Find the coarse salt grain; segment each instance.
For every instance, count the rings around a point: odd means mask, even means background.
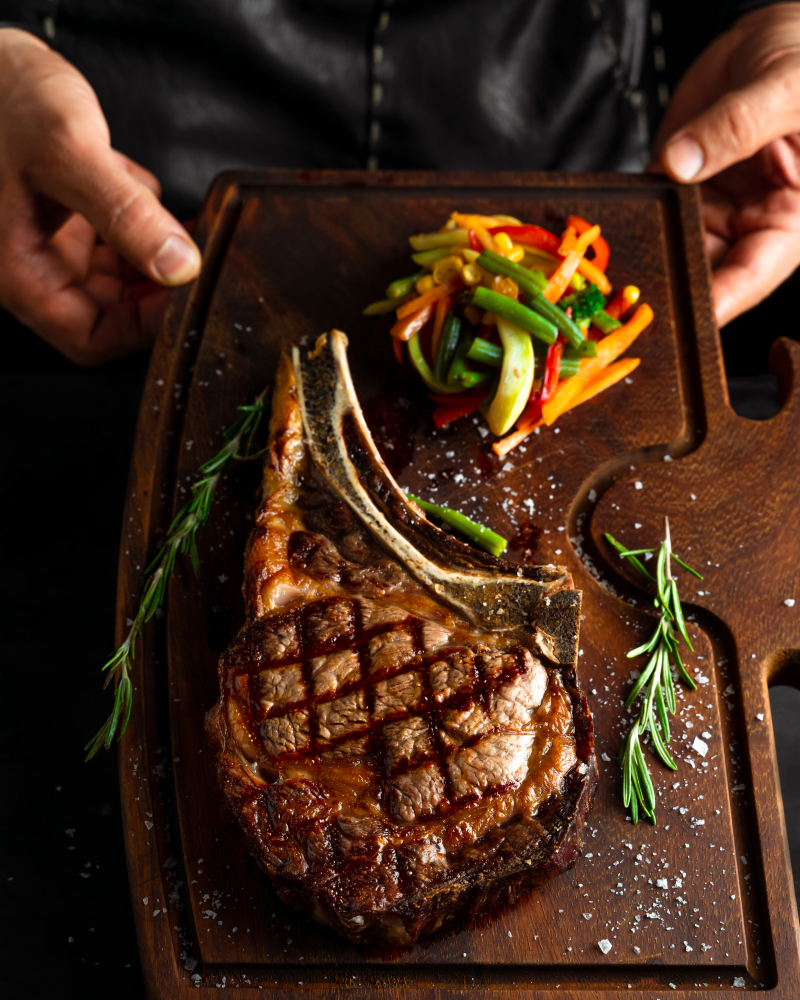
[[[635,489],[640,490],[643,488],[643,483],[640,481],[635,481],[634,484]]]
[[[785,606],[790,607],[794,607],[795,603],[795,599],[793,598],[788,598],[783,601]]]
[[[599,948],[603,954],[608,954],[612,950],[612,946],[611,942],[607,939],[603,939],[597,942]]]
[[[691,748],[701,756],[705,757],[708,751],[708,746],[706,742],[698,737],[695,737]]]
[[[764,713],[759,713],[755,716],[758,720],[759,721],[763,721],[765,717]]]

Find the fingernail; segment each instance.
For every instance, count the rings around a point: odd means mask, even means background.
[[[188,281],[195,277],[200,267],[201,262],[199,254],[196,248],[177,235],[170,235],[162,245],[154,261],[154,268],[157,274],[166,285],[179,285]]]
[[[665,156],[668,167],[677,178],[683,181],[691,181],[702,169],[704,162],[704,154],[702,148],[693,138],[686,136],[670,144],[667,148]]]

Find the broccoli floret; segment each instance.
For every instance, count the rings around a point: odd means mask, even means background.
[[[586,286],[583,290],[566,295],[559,300],[558,305],[566,311],[571,305],[572,308],[572,318],[576,323],[580,320],[589,318],[605,306],[606,301],[598,286],[588,281]]]

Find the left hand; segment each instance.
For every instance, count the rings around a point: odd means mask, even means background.
[[[701,183],[706,251],[713,269],[712,292],[717,321],[720,328],[765,298],[800,265],[800,2],[774,4],[744,15],[700,55],[678,84],[654,144],[654,159],[675,181]]]

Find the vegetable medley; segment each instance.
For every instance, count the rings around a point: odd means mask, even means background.
[[[436,406],[433,416],[437,428],[480,410],[498,440],[492,446],[498,455],[505,455],[541,425],[552,425],[560,415],[622,380],[640,363],[635,357],[617,360],[654,317],[649,305],[641,304],[628,319],[626,315],[639,300],[639,288],[628,285],[613,294],[606,273],[610,250],[598,226],[571,215],[561,236],[505,215],[486,216],[454,212],[441,231],[410,236],[417,273],[390,283],[385,299],[366,307],[366,315],[396,312],[396,321],[391,330],[396,358],[402,363],[405,343],[411,363],[425,383]]]

